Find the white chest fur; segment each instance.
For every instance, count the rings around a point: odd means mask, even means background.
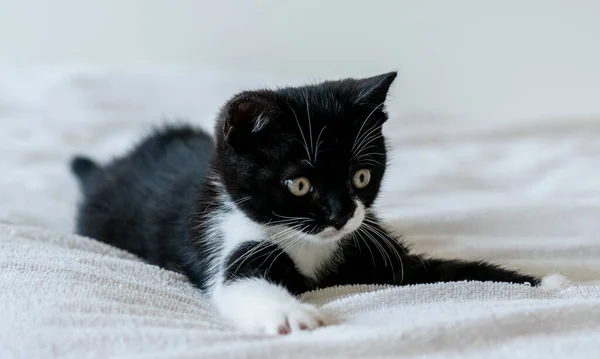
[[[253,221],[238,209],[232,206],[230,211],[223,214],[218,226],[220,230],[224,243],[223,254],[226,258],[236,247],[247,241],[257,241],[268,240],[278,244],[294,261],[299,271],[304,275],[311,278],[315,277],[319,270],[329,263],[332,259],[338,246],[335,242],[331,243],[317,244],[305,238],[302,233],[291,231],[285,227],[270,227],[259,224]],[[278,236],[285,231],[285,236]],[[285,237],[285,241],[281,241],[281,237]]]
[[[278,234],[284,232],[289,233],[289,229],[277,226],[266,229],[267,238],[280,245],[284,250],[293,260],[301,273],[311,278],[315,278],[318,271],[332,261],[338,246],[338,242],[316,243],[306,238],[307,236],[299,232],[292,233],[284,237],[286,241],[281,241]]]
[[[220,231],[223,237],[225,251],[229,253],[242,243],[249,241],[259,241],[264,239],[265,233],[263,226],[253,221],[237,208],[234,208],[230,211],[223,213],[219,225]]]

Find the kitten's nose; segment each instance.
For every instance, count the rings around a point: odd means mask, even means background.
[[[330,225],[334,227],[335,229],[339,230],[343,228],[348,221],[350,219],[351,215],[346,214],[344,215],[333,215],[329,216],[328,220]]]
[[[327,217],[328,225],[332,226],[338,230],[344,227],[348,221],[353,215],[356,208],[353,202],[349,198],[347,201],[331,200],[326,204],[327,212]]]

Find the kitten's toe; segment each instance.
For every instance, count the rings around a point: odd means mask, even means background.
[[[279,325],[277,334],[281,335],[285,335],[289,333],[290,331],[290,327],[288,319],[287,321],[286,319],[285,323]]]
[[[301,304],[299,308],[295,308],[289,311],[287,315],[288,320],[293,331],[312,330],[324,325],[325,325],[325,319],[317,308],[309,304]]]
[[[271,335],[286,335],[295,332],[312,330],[327,324],[324,316],[315,306],[295,301],[291,301],[266,308],[257,308],[250,310],[243,316],[238,317],[233,320],[238,328],[248,332],[254,332],[263,333]]]

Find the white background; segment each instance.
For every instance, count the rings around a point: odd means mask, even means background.
[[[159,291],[184,284],[150,272],[145,283],[140,271],[102,251],[102,259],[90,257],[84,241],[66,236],[74,231],[75,207],[81,194],[67,164],[74,154],[83,153],[103,162],[130,147],[161,117],[181,115],[209,128],[220,103],[242,86],[375,74],[393,69],[400,70],[385,131],[390,147],[390,162],[378,204],[383,219],[419,252],[436,256],[489,261],[535,275],[558,272],[582,285],[556,294],[538,292],[540,301],[526,295],[527,288],[494,287],[484,294],[469,284],[442,287],[404,288],[401,296],[380,294],[401,301],[378,306],[379,312],[355,301],[333,303],[346,311],[361,314],[348,326],[359,335],[352,343],[328,336],[337,329],[305,337],[311,349],[319,339],[331,347],[371,348],[364,340],[381,338],[399,348],[395,353],[436,355],[435,346],[447,348],[446,357],[461,355],[462,348],[481,358],[523,355],[542,347],[556,355],[528,355],[528,357],[566,357],[557,351],[572,353],[571,358],[597,352],[598,307],[583,291],[597,294],[597,287],[585,287],[586,282],[598,282],[600,271],[600,0],[415,0],[411,1],[331,0],[216,1],[184,0],[0,0],[0,265],[9,263],[0,297],[10,299],[0,310],[18,314],[26,307],[28,316],[15,317],[21,332],[9,326],[8,341],[31,353],[36,347],[70,351],[86,342],[93,347],[119,337],[99,350],[118,350],[140,338],[144,351],[159,353],[148,341],[164,350],[191,353],[220,345],[213,329],[206,337],[199,330],[213,321],[196,320],[206,312],[185,307],[186,334],[159,318],[162,299],[188,306],[190,297]],[[57,230],[52,234],[21,228],[17,225],[40,226]],[[51,331],[62,338],[47,334],[32,345],[31,337]],[[227,332],[223,345],[231,355],[231,335]],[[168,308],[168,318],[177,321],[183,316]],[[399,328],[379,324],[393,320],[396,312]],[[267,351],[275,349],[266,343],[255,347]],[[102,312],[101,321],[96,317],[90,307]]]
[[[86,1],[0,0],[0,221],[38,225],[72,232],[78,190],[67,161],[78,152],[103,161],[122,153],[162,118],[182,117],[211,128],[217,108],[239,87],[345,76],[360,76],[400,69],[385,130],[391,146],[391,161],[380,202],[382,215],[425,252],[442,252],[453,257],[486,258],[510,262],[541,272],[550,265],[583,279],[596,276],[600,255],[600,170],[600,1],[405,1],[393,2],[323,1],[252,1],[118,0]],[[544,249],[557,251],[532,265],[528,252]]]
[[[344,76],[363,76],[396,69],[401,71],[393,99],[402,115],[453,120],[500,121],[540,120],[555,117],[585,118],[600,114],[600,2],[592,0],[520,0],[498,1],[461,0],[378,1],[324,0],[285,1],[179,0],[112,0],[92,1],[70,0],[0,0],[0,64],[68,67],[76,65],[129,68],[152,67],[202,67],[208,65],[251,72],[262,71],[304,81]]]

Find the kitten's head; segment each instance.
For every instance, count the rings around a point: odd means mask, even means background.
[[[223,107],[216,129],[217,146],[216,166],[225,189],[238,208],[253,220],[264,224],[292,228],[287,232],[302,232],[307,239],[318,242],[332,242],[358,229],[364,220],[366,211],[377,197],[386,167],[386,149],[381,126],[388,119],[384,106],[388,91],[397,74],[393,72],[365,79],[350,79],[326,82],[312,86],[241,92]]]

